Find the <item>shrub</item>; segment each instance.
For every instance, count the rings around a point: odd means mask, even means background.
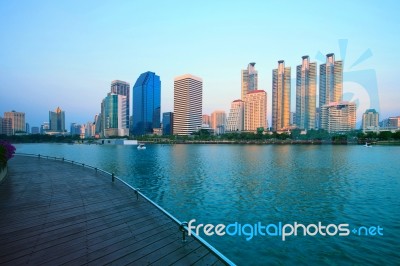
[[[12,158],[15,152],[16,148],[7,141],[3,140],[0,140],[0,168],[4,168],[6,165],[8,160]]]

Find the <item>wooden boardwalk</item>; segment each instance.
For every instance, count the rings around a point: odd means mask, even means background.
[[[188,237],[186,243],[182,242],[182,234],[179,230],[179,226],[157,208],[141,197],[137,200],[134,191],[119,181],[111,182],[111,177],[90,169],[64,162],[20,156],[16,156],[9,163],[9,176],[0,186],[0,265],[59,265],[63,264],[72,265],[181,265],[224,265],[225,263],[212,253],[203,245],[192,237]]]

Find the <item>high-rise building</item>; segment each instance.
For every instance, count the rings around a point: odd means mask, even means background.
[[[162,131],[163,135],[173,135],[173,112],[165,112],[163,113],[162,126]]]
[[[356,127],[356,104],[353,102],[342,101],[344,102],[335,102],[325,105],[321,107],[321,113],[322,119],[321,128],[328,131],[329,133],[338,132],[344,132],[354,130]]]
[[[4,118],[7,119],[11,119],[11,123],[12,133],[14,136],[17,132],[18,133],[26,132],[25,113],[23,112],[17,112],[13,110],[13,111],[4,113]]]
[[[309,56],[302,56],[302,64],[297,66],[296,77],[296,116],[295,123],[298,128],[303,129],[315,129],[316,94],[316,86],[317,64],[314,62],[310,62]]]
[[[290,107],[291,85],[291,67],[285,67],[284,61],[280,60],[278,63],[278,68],[273,70],[272,91],[272,131],[280,131],[289,129],[290,125]]]
[[[39,134],[40,132],[40,128],[36,126],[32,126],[34,127],[31,127],[31,134]]]
[[[224,134],[226,129],[226,115],[225,111],[219,110],[215,111],[211,114],[211,128],[213,128],[216,135],[217,134]]]
[[[107,96],[102,102],[102,114],[101,112],[102,117],[101,121],[102,129],[102,136],[106,137],[115,136],[125,136],[129,135],[129,128],[126,122],[127,117],[126,114],[126,106],[127,98],[126,96],[110,93],[109,92]]]
[[[13,135],[12,123],[12,119],[10,118],[2,118],[2,134],[3,134],[8,136]]]
[[[254,90],[258,90],[258,71],[255,70],[255,63],[254,62],[250,63],[249,62],[247,69],[241,71],[241,99],[244,100],[245,95],[249,92]]]
[[[132,134],[137,135],[152,134],[155,128],[160,128],[161,104],[161,82],[159,76],[152,72],[145,72],[140,75],[135,84],[133,88],[133,103]]]
[[[244,107],[244,131],[256,131],[261,128],[266,129],[268,128],[267,121],[267,93],[263,90],[255,90],[250,92],[245,96]]]
[[[48,132],[50,128],[49,122],[43,122],[43,123],[40,128],[40,134],[46,134],[47,130]]]
[[[94,123],[95,127],[94,132],[95,137],[99,138],[101,133],[101,114],[96,114],[94,119]]]
[[[400,116],[396,116],[398,117],[390,117],[381,121],[379,124],[379,125],[381,129],[390,130],[396,130],[400,129]]]
[[[320,121],[321,123],[320,114],[320,108],[316,108],[315,113],[316,117],[315,115],[315,127],[316,129],[320,129]]]
[[[319,105],[320,109],[323,106],[333,102],[341,102],[343,99],[343,61],[335,61],[335,55],[332,53],[326,55],[326,63],[320,65],[319,93]],[[322,116],[319,117],[322,119]],[[322,124],[322,122],[319,123]]]
[[[400,116],[396,116],[398,117],[389,117],[389,127],[393,129],[399,129],[400,127]]]
[[[76,123],[71,123],[70,128],[70,135],[74,136],[75,135],[80,135],[81,133],[81,125]]]
[[[231,106],[227,122],[227,131],[243,131],[244,129],[244,108],[245,104],[244,101],[240,100],[234,100],[231,104]]]
[[[379,127],[379,113],[374,109],[367,109],[365,113],[363,114],[362,119],[362,129],[365,133],[366,130],[377,130]]]
[[[54,111],[56,112],[49,111],[49,127],[50,125],[49,131],[53,132],[57,132],[61,133],[65,132],[65,112],[60,109],[60,107],[59,107]]]
[[[189,74],[188,74],[174,78],[174,123],[173,130],[175,135],[189,135],[201,129],[202,123],[202,89],[203,83],[201,78]]]
[[[296,126],[296,113],[294,112],[290,112],[290,126]]]
[[[1,118],[0,116],[0,134],[1,134],[9,136],[13,134],[12,125],[12,119],[10,118]]]
[[[126,102],[126,109],[125,113],[126,117],[124,120],[126,124],[126,128],[129,128],[130,107],[129,101],[130,97],[130,84],[127,82],[119,80],[115,80],[111,82],[111,93],[114,94],[125,96],[126,96],[127,101]]]
[[[211,126],[211,116],[206,114],[203,114],[202,117],[202,128],[210,128]]]
[[[87,122],[84,128],[85,128],[84,134],[85,138],[91,138],[95,136],[95,124],[92,122]]]

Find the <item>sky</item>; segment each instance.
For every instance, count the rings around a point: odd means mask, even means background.
[[[0,117],[5,112],[14,110],[26,113],[26,121],[32,126],[39,126],[48,119],[48,114],[59,106],[65,112],[67,129],[72,122],[85,123],[94,120],[94,115],[100,112],[100,103],[110,90],[111,81],[116,79],[129,82],[132,87],[141,73],[151,71],[160,76],[162,84],[161,105],[162,112],[173,111],[173,78],[188,73],[203,78],[203,114],[209,114],[216,110],[224,110],[228,113],[232,101],[241,97],[241,71],[251,62],[256,62],[260,89],[267,90],[268,120],[271,121],[272,69],[277,68],[277,60],[285,60],[285,65],[291,67],[292,87],[291,111],[295,111],[295,73],[303,55],[309,55],[311,60],[322,64],[327,53],[335,53],[336,60],[344,60],[344,94],[346,100],[356,101],[358,105],[357,120],[367,108],[376,108],[380,113],[380,119],[400,115],[400,84],[399,74],[400,53],[396,52],[400,45],[400,18],[397,13],[400,8],[400,2],[396,1],[170,1],[25,1],[1,0],[0,8]]]

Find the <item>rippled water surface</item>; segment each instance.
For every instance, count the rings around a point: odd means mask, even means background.
[[[136,187],[180,220],[185,222],[196,218],[196,223],[229,224],[237,222],[241,224],[299,223],[308,224],[321,222],[325,225],[347,223],[351,229],[363,226],[382,226],[383,236],[359,236],[352,233],[348,236],[290,236],[283,242],[279,236],[255,236],[248,242],[245,236],[201,236],[238,265],[289,264],[400,264],[399,246],[400,224],[400,146],[376,146],[368,149],[362,146],[264,145],[147,145],[147,150],[137,150],[135,146],[115,146],[48,144],[23,144],[17,145],[17,152],[42,154],[67,158],[102,168],[117,175]]]

